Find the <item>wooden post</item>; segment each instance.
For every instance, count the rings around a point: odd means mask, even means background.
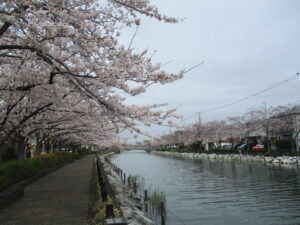
[[[148,197],[147,190],[144,190],[144,201],[147,201],[148,199]]]
[[[126,184],[126,174],[124,172],[124,178],[123,183]]]
[[[160,204],[161,218],[161,225],[165,225],[165,207],[164,202],[161,202]]]
[[[133,190],[136,195],[137,192],[137,183],[135,181],[133,184]]]
[[[148,195],[147,190],[144,190],[144,203],[145,211],[148,212]]]
[[[113,209],[113,205],[111,204],[106,204],[106,218],[113,218],[114,216]]]
[[[107,193],[108,192],[104,191],[101,193],[102,197],[102,201],[107,201]]]

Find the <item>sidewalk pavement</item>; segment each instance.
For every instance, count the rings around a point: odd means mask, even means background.
[[[92,172],[92,169],[94,156],[88,156],[82,159],[74,161],[74,163],[68,164],[29,185],[25,189],[25,196],[19,200],[4,209],[0,210],[0,225],[87,225],[88,213],[89,189]]]

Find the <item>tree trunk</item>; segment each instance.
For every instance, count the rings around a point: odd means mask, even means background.
[[[42,150],[42,144],[40,140],[38,140],[36,144],[35,156],[36,155],[40,155]]]
[[[18,160],[24,160],[25,156],[25,145],[26,139],[23,137],[19,135],[18,136],[16,139],[15,150],[15,151]]]
[[[250,151],[249,140],[249,134],[247,134],[246,140],[247,148],[248,153]]]
[[[269,137],[269,129],[267,129],[266,132],[266,137],[267,141],[266,139],[267,143],[267,149],[268,153],[271,153],[271,149]]]

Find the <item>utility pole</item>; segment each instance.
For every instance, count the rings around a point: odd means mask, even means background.
[[[200,141],[201,131],[200,124],[201,126],[201,112],[197,112],[196,114],[198,114],[198,124],[196,128],[197,128],[197,141]]]
[[[201,112],[197,112],[196,114],[198,114],[198,122],[200,125],[201,121]]]
[[[300,130],[299,125],[299,117],[298,119],[299,115],[297,115],[295,119],[296,121],[295,120],[296,127],[295,131],[296,129],[296,139],[295,137],[296,141],[296,151],[299,152],[299,142],[300,144],[299,135],[299,131],[300,133],[299,128]]]

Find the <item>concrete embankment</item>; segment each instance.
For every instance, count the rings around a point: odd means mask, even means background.
[[[229,160],[233,160],[252,161],[256,161],[274,164],[283,164],[296,165],[300,165],[300,157],[298,156],[294,157],[286,156],[275,157],[263,156],[254,156],[250,155],[234,154],[219,154],[197,153],[187,153],[169,152],[155,151],[151,151],[152,154],[154,154],[172,157],[178,158],[189,159],[210,159]]]
[[[113,169],[108,163],[106,163],[104,156],[98,156],[100,161],[102,165],[108,181],[115,194],[115,198],[118,202],[120,206],[120,208],[129,225],[154,225],[154,223],[140,210],[141,206],[140,197],[134,194],[132,190],[125,185],[124,185],[122,180],[120,177]]]

